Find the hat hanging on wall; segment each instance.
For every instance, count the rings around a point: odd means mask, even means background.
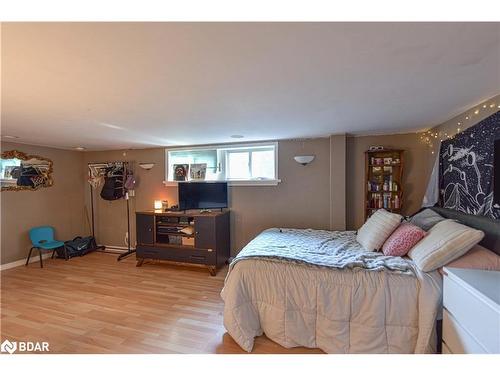
[[[155,165],[155,163],[139,163],[139,165],[142,169],[147,170],[148,170],[152,169]]]
[[[301,156],[295,156],[294,159],[296,162],[304,166],[310,163],[314,160],[315,156],[313,155],[303,155]]]

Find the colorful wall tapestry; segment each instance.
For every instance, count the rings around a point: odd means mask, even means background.
[[[500,111],[454,137],[442,142],[439,157],[439,171],[440,205],[443,207],[463,212],[468,214],[481,215],[500,220],[500,207],[493,205],[493,181],[494,141],[500,138]]]

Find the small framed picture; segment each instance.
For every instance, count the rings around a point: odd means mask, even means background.
[[[207,164],[205,163],[200,163],[198,164],[191,164],[190,167],[190,179],[193,180],[205,180],[206,174]]]
[[[174,181],[186,181],[187,179],[189,168],[189,164],[174,164],[173,169],[174,167]]]

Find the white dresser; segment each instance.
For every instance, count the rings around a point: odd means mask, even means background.
[[[451,268],[444,268],[445,273],[443,287],[443,323],[442,346],[443,354],[488,353],[500,353],[500,271],[486,271]]]

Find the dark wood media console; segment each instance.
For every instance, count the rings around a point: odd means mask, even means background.
[[[170,212],[154,211],[136,212],[136,232],[137,244],[136,248],[137,266],[142,266],[144,259],[157,259],[185,263],[207,265],[211,276],[215,276],[217,270],[225,264],[230,256],[230,239],[229,222],[230,212],[226,211],[201,213],[197,211],[191,212]],[[179,231],[189,227],[193,230],[192,234]]]

